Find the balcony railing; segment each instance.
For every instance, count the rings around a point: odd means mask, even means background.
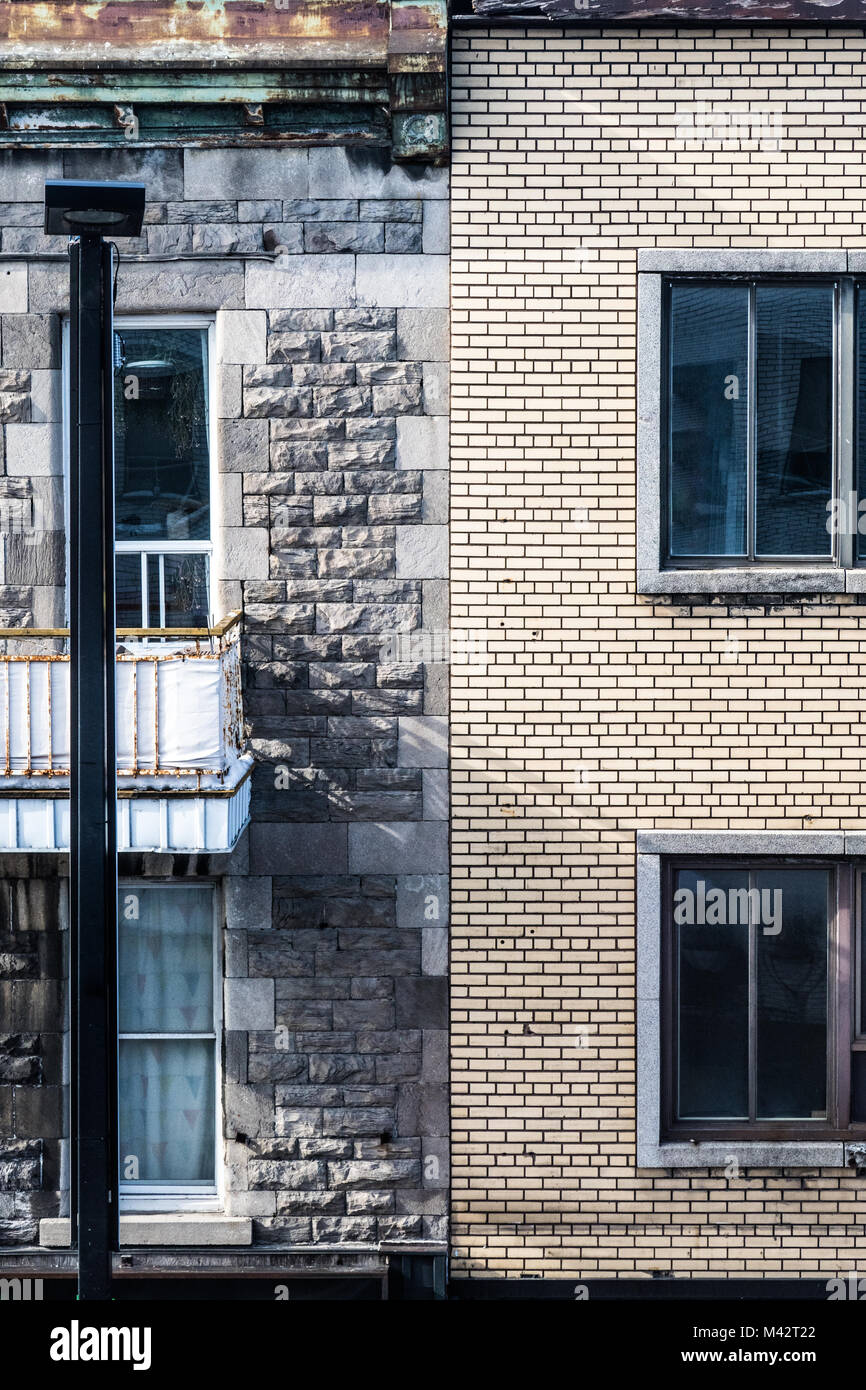
[[[212,629],[118,629],[116,655],[116,705],[119,848],[223,851],[232,847],[248,817],[250,757],[244,753],[239,614],[234,614]],[[2,629],[0,637],[0,747],[0,849],[64,849],[68,844],[68,781],[70,768],[68,631],[61,629]],[[56,803],[23,806],[25,799]]]

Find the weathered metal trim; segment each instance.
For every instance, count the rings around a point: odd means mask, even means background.
[[[119,123],[115,115],[116,103],[97,104],[63,99],[37,105],[7,101],[7,126],[0,125],[0,143],[47,148],[86,144],[142,149],[154,147],[273,146],[347,143],[388,145],[389,137],[387,97],[381,104],[355,102],[306,103],[262,105],[262,125],[251,125],[244,115],[249,104],[240,102],[217,104],[137,103],[128,124]]]
[[[0,99],[21,102],[102,102],[218,104],[339,102],[348,104],[387,102],[388,93],[383,66],[372,69],[324,69],[227,72],[223,70],[169,72],[157,70],[77,71],[0,70]]]
[[[533,0],[472,0],[475,17],[529,22],[544,20],[597,27],[608,24],[724,25],[733,23],[751,26],[766,24],[863,27],[866,23],[863,0]],[[457,25],[473,17],[455,13],[454,21]]]
[[[243,610],[234,610],[213,627],[187,628],[116,628],[117,638],[172,638],[177,640],[219,638],[224,636],[232,629],[239,624],[243,617]],[[69,638],[69,628],[19,628],[0,628],[0,639]]]
[[[389,33],[389,0],[279,0],[209,0],[198,5],[162,0],[5,0],[0,5],[0,63],[13,59],[18,66],[100,67],[109,55],[113,67],[142,64],[175,68],[181,64],[259,67],[362,65],[384,63]]]

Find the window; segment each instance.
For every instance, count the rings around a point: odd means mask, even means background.
[[[211,483],[211,453],[209,324],[204,321],[117,321],[115,336],[115,422],[116,612],[119,627],[204,627],[210,623]]]
[[[663,879],[662,1047],[664,1052],[662,1137],[685,1140],[729,1137],[769,1139],[842,1137],[852,1125],[866,1123],[866,1046],[862,981],[866,979],[862,930],[853,929],[855,897],[862,903],[861,871],[849,863],[718,860],[667,862]]]
[[[643,250],[638,253],[637,581],[639,593],[866,592],[866,277],[860,277],[863,261],[845,252]]]
[[[805,281],[698,282],[685,280],[667,283],[668,356],[667,361],[668,560],[674,564],[826,562],[843,560],[835,504],[840,499],[842,457],[837,442],[842,415],[855,409],[852,394],[839,390],[842,350],[853,355],[854,342],[841,343],[842,331],[853,332],[848,312],[842,324],[842,288],[839,282]]]
[[[119,1157],[122,1199],[173,1200],[216,1195],[217,1076],[217,1005],[214,889],[211,885],[124,884],[119,887],[119,1010]]]
[[[831,515],[836,464],[834,413],[835,345],[838,287],[827,283],[698,283],[687,281],[669,284],[669,381],[668,404],[669,509],[669,557],[673,561],[829,560],[833,554]]]

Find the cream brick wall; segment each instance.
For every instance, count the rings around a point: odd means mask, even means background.
[[[866,1184],[842,1171],[749,1171],[738,1180],[705,1170],[635,1174],[634,865],[636,828],[863,829],[866,749],[860,718],[866,675],[866,611],[856,597],[817,602],[669,603],[635,594],[635,415],[636,253],[639,246],[866,248],[863,101],[866,35],[835,31],[580,30],[537,27],[456,32],[454,46],[452,536],[453,621],[456,633],[487,634],[487,656],[453,664],[453,1248],[456,1275],[647,1276],[654,1270],[705,1276],[832,1275],[855,1267],[858,1236],[866,1219]],[[701,100],[717,111],[765,108],[780,149],[683,147],[677,120]]]

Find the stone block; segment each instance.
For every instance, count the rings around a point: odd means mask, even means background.
[[[148,202],[166,202],[183,199],[183,154],[180,150],[125,148],[95,149],[91,146],[63,152],[63,177],[70,179],[129,182],[145,183]]]
[[[359,305],[404,308],[432,308],[447,307],[449,303],[449,279],[448,258],[444,256],[386,254],[376,255],[359,254],[356,258],[356,279],[357,301]]]
[[[360,206],[360,217],[369,219],[395,223],[421,223],[423,216],[424,201],[417,199],[376,199],[361,201]]]
[[[44,184],[46,179],[58,179],[63,177],[63,157],[59,151],[30,151],[19,146],[0,151],[0,200],[14,204],[34,202],[40,205],[44,203]]]
[[[2,359],[4,368],[31,370],[57,370],[60,366],[60,338],[59,319],[56,314],[17,313],[4,315],[2,322]]]
[[[377,362],[396,358],[396,334],[390,330],[361,331],[347,330],[322,333],[321,348],[323,362]]]
[[[191,229],[192,250],[194,254],[203,253],[234,255],[253,254],[263,251],[262,229],[257,226],[233,223],[196,225]]]
[[[443,416],[404,416],[397,420],[397,468],[407,470],[447,469],[449,464],[449,420]]]
[[[230,364],[260,364],[266,360],[267,316],[263,309],[253,310],[222,310],[216,314],[216,353],[218,362]]]
[[[277,824],[257,823],[250,826],[250,859],[252,872],[262,874],[290,874],[304,871],[348,872],[348,826],[344,824]]]
[[[225,1011],[223,1024],[227,1030],[252,1031],[272,1030],[275,1025],[274,981],[270,979],[245,979],[233,978],[224,980]]]
[[[444,768],[424,768],[423,773],[423,819],[433,821],[447,821],[449,817],[449,788],[448,771]]]
[[[401,717],[399,721],[399,765],[405,767],[448,768],[448,719],[444,716],[432,716]]]
[[[256,419],[220,420],[219,425],[219,467],[226,472],[267,472],[269,455],[269,430],[267,421]]]
[[[359,205],[357,200],[349,199],[308,198],[283,200],[282,218],[297,222],[320,221],[332,222],[357,220],[359,216]]]
[[[421,513],[423,522],[428,525],[447,527],[450,515],[450,501],[449,476],[447,470],[431,469],[423,472],[423,488]]]
[[[429,416],[448,416],[450,409],[450,365],[446,362],[426,362],[423,367],[423,405],[425,414]]]
[[[422,252],[422,229],[419,224],[410,222],[398,222],[385,225],[385,251],[389,253],[402,254],[416,254]],[[436,203],[430,206],[440,206]]]
[[[348,871],[355,873],[413,874],[418,873],[446,873],[448,868],[448,828],[446,823],[432,822],[382,822],[348,825]]]
[[[449,570],[448,527],[443,525],[404,525],[398,529],[396,539],[396,577],[422,579],[447,579]]]
[[[422,932],[422,971],[424,975],[435,976],[448,975],[448,933],[446,929],[441,927],[423,927]]]
[[[269,533],[267,527],[231,526],[225,528],[221,534],[220,577],[224,580],[250,580],[267,579],[269,572]]]
[[[121,262],[118,278],[117,313],[173,312],[177,313],[206,312],[221,308],[231,309],[242,308],[244,300],[244,273],[242,265],[192,259],[174,263]],[[31,309],[42,306],[33,302],[34,296],[31,292]]]
[[[322,1113],[322,1122],[321,1131],[325,1136],[357,1138],[361,1136],[379,1135],[384,1132],[393,1130],[394,1120],[394,1113],[391,1108],[381,1107],[343,1107],[341,1108],[325,1108]],[[330,1185],[335,1187],[340,1185],[331,1178]],[[381,1181],[369,1185],[383,1186]]]
[[[283,203],[281,199],[261,200],[239,200],[237,216],[239,221],[264,223],[279,222],[283,215]]]
[[[448,992],[446,980],[440,976],[426,976],[417,978],[405,977],[395,979],[396,1025],[398,1029],[447,1030],[448,1020]]]
[[[193,236],[191,227],[188,223],[150,224],[146,229],[147,251],[149,255],[165,255],[188,254],[193,250]]]
[[[305,255],[280,257],[272,266],[250,261],[246,267],[246,303],[248,307],[261,309],[305,307],[340,306],[352,304],[355,294],[355,258],[350,255]]]
[[[226,925],[228,929],[239,931],[268,929],[272,922],[272,881],[270,876],[227,876],[224,880],[224,896]]]
[[[188,149],[183,152],[183,197],[188,200],[236,199],[238,191],[254,189],[259,199],[307,198],[307,151],[303,149],[242,149],[226,147],[217,149]]]
[[[34,424],[10,424],[6,426],[6,470],[8,475],[25,477],[40,476],[60,476],[63,471],[62,444],[62,429],[59,423],[38,423]]]
[[[384,248],[384,226],[381,222],[357,221],[314,222],[306,225],[304,229],[304,250],[308,253],[363,252],[372,253],[381,252]]]
[[[26,313],[28,308],[28,274],[26,262],[0,264],[0,313],[7,314]]]
[[[420,1186],[421,1178],[420,1164],[414,1159],[381,1158],[368,1160],[355,1160],[347,1162],[334,1161],[328,1164],[329,1185],[335,1189],[376,1189]]]
[[[426,163],[394,164],[387,152],[371,147],[343,147],[334,145],[311,148],[309,152],[309,180],[307,194],[310,198],[407,199],[448,198],[448,173],[446,169],[435,168]]]
[[[242,368],[238,365],[227,365],[217,364],[217,416],[222,419],[239,419],[242,414]]]
[[[424,204],[423,225],[423,250],[425,254],[448,254],[450,250],[450,204],[448,200],[429,200]]]
[[[406,308],[397,310],[397,354],[400,359],[423,362],[447,362],[450,355],[450,334],[449,311],[445,308],[422,309]]]

